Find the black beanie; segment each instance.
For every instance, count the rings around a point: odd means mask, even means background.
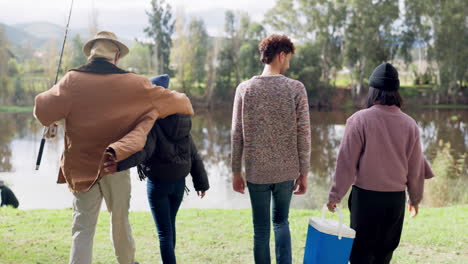
[[[397,70],[389,63],[383,63],[376,68],[372,73],[369,80],[369,86],[380,90],[389,91],[398,91],[400,84]]]

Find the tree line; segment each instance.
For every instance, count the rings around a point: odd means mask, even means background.
[[[231,100],[237,85],[244,80],[261,73],[262,69],[257,48],[259,42],[270,33],[276,32],[288,34],[296,44],[296,52],[287,75],[303,82],[308,90],[312,104],[329,104],[338,86],[348,86],[356,98],[365,92],[368,77],[373,69],[382,62],[389,61],[397,65],[400,71],[410,72],[415,85],[429,84],[433,93],[447,101],[460,95],[467,96],[468,62],[468,19],[468,9],[464,0],[441,1],[434,0],[277,0],[274,7],[266,12],[262,23],[254,22],[248,13],[230,10],[225,12],[223,33],[210,37],[203,18],[189,17],[181,9],[174,13],[170,4],[165,0],[151,0],[151,8],[147,12],[148,24],[144,31],[147,38],[134,41],[130,48],[130,54],[118,65],[125,69],[149,76],[165,73],[171,74],[171,88],[182,91],[209,104],[218,101]],[[43,60],[22,60],[8,54],[8,42],[0,30],[0,76],[2,93],[21,94],[16,91],[26,74],[32,72],[46,76],[48,81],[38,88],[36,80],[30,81],[36,87],[25,89],[33,91],[47,87],[53,78],[58,59],[58,48],[51,42],[50,49],[42,54]],[[87,61],[81,50],[84,41],[77,34],[65,50],[62,73]]]
[[[288,75],[305,83],[313,102],[329,104],[339,80],[345,78],[355,98],[363,93],[367,85],[367,79],[373,69],[382,62],[390,61],[398,65],[402,70],[412,72],[413,84],[430,84],[433,93],[448,98],[466,94],[468,71],[468,31],[466,3],[462,0],[441,1],[437,0],[277,0],[275,6],[266,12],[263,23],[253,22],[246,12],[225,11],[224,33],[217,37],[209,37],[203,20],[199,18],[188,18],[180,11],[173,20],[171,6],[164,0],[152,0],[152,9],[148,12],[149,24],[145,32],[154,41],[149,44],[138,43],[131,49],[141,49],[141,45],[148,45],[152,58],[149,62],[140,59],[138,68],[151,72],[151,61],[161,64],[157,72],[170,72],[175,78],[175,88],[194,96],[203,96],[207,100],[231,98],[238,83],[260,73],[262,69],[257,48],[259,41],[272,32],[281,32],[289,35],[298,45]],[[346,71],[348,76],[338,75]]]

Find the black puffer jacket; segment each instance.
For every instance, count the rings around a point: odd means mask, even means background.
[[[156,121],[148,136],[144,149],[136,153],[124,160],[118,163],[118,171],[125,170],[138,165],[138,171],[141,179],[147,177],[154,180],[171,181],[177,180],[185,177],[190,173],[192,176],[194,186],[196,191],[205,191],[209,189],[209,184],[207,174],[203,162],[198,154],[196,147],[190,134],[191,126],[191,120],[190,116],[182,115],[173,115]]]

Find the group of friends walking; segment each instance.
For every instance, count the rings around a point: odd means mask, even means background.
[[[121,264],[135,264],[135,245],[128,217],[129,213],[131,188],[129,168],[136,166],[140,179],[146,180],[148,201],[158,233],[161,261],[165,264],[176,264],[176,217],[186,189],[186,175],[191,174],[196,192],[202,199],[210,187],[207,174],[190,132],[193,109],[187,96],[169,89],[169,76],[163,75],[151,79],[123,70],[116,65],[130,51],[112,32],[102,31],[84,45],[83,52],[88,58],[87,64],[68,71],[60,81],[49,90],[38,95],[35,100],[34,115],[45,127],[64,119],[64,147],[57,183],[67,183],[73,197],[72,243],[69,264],[92,264],[93,239],[102,200],[105,201],[111,220],[111,236],[117,261]],[[263,73],[237,85],[233,107],[231,136],[232,178],[234,191],[244,194],[247,187],[250,198],[254,231],[253,242],[253,258],[256,264],[271,263],[270,248],[271,223],[273,223],[276,263],[283,264],[292,263],[291,237],[288,218],[292,195],[306,194],[311,148],[314,140],[311,136],[308,99],[305,87],[301,82],[284,76],[296,47],[286,35],[272,34],[258,43],[260,59],[264,64]],[[348,118],[338,155],[333,184],[330,191],[327,206],[332,213],[351,187],[348,204],[351,214],[351,227],[357,231],[350,259],[352,264],[389,263],[400,240],[408,194],[409,206],[415,216],[422,198],[424,179],[431,178],[433,174],[422,152],[418,126],[414,120],[401,111],[403,101],[398,92],[399,84],[398,72],[390,63],[383,63],[376,68],[370,77],[366,108]]]

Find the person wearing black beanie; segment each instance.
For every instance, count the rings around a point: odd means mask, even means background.
[[[389,63],[383,63],[376,68],[373,72],[370,77],[369,86],[380,90],[387,91],[397,91],[399,88],[399,84],[400,84],[397,70]]]
[[[392,64],[386,62],[382,64],[375,68],[371,75],[369,79],[369,89],[367,99],[367,108],[369,108],[375,104],[388,105],[395,105],[400,108],[402,107],[403,101],[398,91],[400,86],[400,80],[399,82],[398,72]]]
[[[412,217],[416,216],[423,196],[424,180],[435,177],[427,160],[424,156],[417,122],[401,110],[402,100],[398,91],[400,84],[397,70],[389,63],[383,63],[374,70],[369,79],[369,91],[367,99],[367,109],[360,110],[347,119],[344,133],[337,158],[333,185],[330,191],[327,207],[333,212],[335,207],[341,202],[347,192],[351,187],[351,191],[348,201],[348,207],[350,211],[350,227],[356,231],[356,235],[351,252],[350,259],[350,264],[389,264],[395,250],[399,245],[403,227],[407,191],[410,212]]]

